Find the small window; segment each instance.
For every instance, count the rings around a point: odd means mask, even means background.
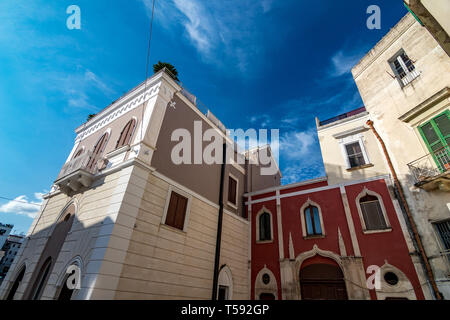
[[[234,205],[237,205],[237,181],[233,177],[229,176],[228,191],[228,202]]]
[[[322,235],[322,231],[320,217],[318,208],[315,206],[310,206],[305,209],[305,215],[307,234],[309,236]]]
[[[134,119],[132,119],[126,124],[121,133],[116,145],[116,149],[117,149],[129,144],[132,136],[133,135],[136,124],[136,120]]]
[[[350,168],[354,168],[362,166],[366,164],[362,150],[361,146],[359,142],[355,142],[353,143],[345,145],[350,167]]]
[[[450,251],[450,220],[449,220],[441,222],[435,223],[435,228],[440,238],[444,251]],[[449,254],[449,258],[450,260],[450,256]]]
[[[165,224],[181,230],[185,229],[184,228],[184,224],[186,215],[188,200],[187,198],[177,193],[172,191],[171,194],[168,210],[167,212]]]
[[[218,300],[221,301],[228,300],[228,287],[226,286],[219,286],[218,296]]]
[[[95,169],[94,168],[97,163],[99,159],[99,157],[103,152],[106,146],[108,139],[109,135],[108,133],[104,133],[100,138],[95,145],[90,158],[87,165],[87,168],[91,169]]]
[[[262,241],[268,241],[272,240],[271,229],[271,218],[269,213],[265,212],[259,216],[259,240]]]
[[[78,152],[74,155],[73,159],[77,158],[83,153],[84,149],[82,147],[81,149],[77,151]]]
[[[397,285],[399,281],[398,277],[395,273],[391,272],[387,272],[384,276],[385,281],[389,284],[393,286]]]
[[[366,227],[366,230],[380,230],[387,229],[387,226],[380,203],[377,197],[370,195],[366,195],[360,199],[360,205]]]
[[[406,85],[416,78],[420,74],[416,70],[414,65],[411,60],[402,49],[398,54],[393,57],[390,61],[391,66],[396,76],[404,87]]]
[[[266,285],[268,285],[270,281],[270,275],[266,273],[264,274],[263,274],[262,278],[262,282]]]

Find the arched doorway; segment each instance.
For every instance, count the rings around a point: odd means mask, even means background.
[[[67,301],[71,300],[72,296],[74,292],[74,289],[70,289],[67,284],[68,279],[70,275],[69,273],[64,279],[61,290],[57,299],[59,301]]]
[[[339,266],[330,264],[311,264],[302,268],[300,272],[300,278],[301,296],[303,300],[347,300],[347,293],[343,274]]]
[[[14,296],[20,284],[23,279],[26,269],[26,268],[24,265],[21,270],[17,276],[10,290],[6,299],[7,300],[13,300],[14,298]]]
[[[72,202],[63,212],[60,216],[46,244],[35,269],[31,277],[30,282],[24,294],[23,299],[32,300],[39,300],[43,293],[58,256],[67,236],[67,235],[71,228],[74,220],[76,208]]]

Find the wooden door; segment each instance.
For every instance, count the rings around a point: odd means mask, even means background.
[[[348,300],[347,295],[344,278],[343,274],[339,267],[327,264],[314,264],[301,269],[300,276],[301,296],[302,300]]]

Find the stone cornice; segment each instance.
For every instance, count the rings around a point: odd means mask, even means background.
[[[164,79],[171,83],[174,87],[178,86],[172,81],[168,80],[169,78],[162,70],[151,78],[147,80],[147,84],[144,82],[130,91],[98,114],[94,118],[74,130],[77,134],[76,141],[80,141],[98,130],[104,127],[123,114],[132,110],[149,100],[159,93],[162,81]]]
[[[408,123],[415,118],[432,107],[445,99],[450,97],[450,87],[446,87],[441,90],[420,104],[399,117],[399,120]]]

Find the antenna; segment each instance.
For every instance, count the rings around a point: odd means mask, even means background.
[[[146,66],[145,80],[144,91],[144,100],[142,109],[141,128],[141,136],[140,140],[142,141],[143,137],[144,117],[145,109],[146,105],[145,102],[145,98],[147,86],[148,71],[149,65],[150,51],[151,47],[152,29],[154,16],[155,2],[157,0],[153,0],[152,9],[151,20],[150,24],[149,37]]]

